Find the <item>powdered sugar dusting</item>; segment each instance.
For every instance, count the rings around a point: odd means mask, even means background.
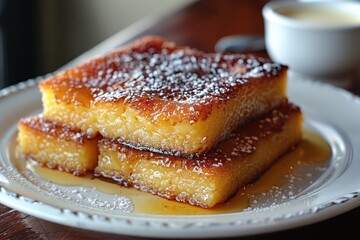
[[[60,139],[65,140],[70,140],[74,142],[80,144],[84,144],[85,139],[89,139],[93,137],[92,136],[83,132],[78,131],[74,129],[71,129],[64,125],[57,125],[52,122],[48,121],[43,118],[42,114],[37,115],[21,119],[19,123],[34,129],[38,130],[41,132],[49,134],[51,136],[55,136]]]
[[[43,192],[47,194],[51,197],[63,201],[70,202],[73,204],[78,205],[82,207],[99,210],[112,213],[116,212],[121,213],[130,213],[134,208],[133,204],[129,198],[123,196],[108,194],[99,191],[95,188],[88,187],[72,186],[64,186],[45,181],[40,178],[35,176],[29,171],[25,171],[23,174],[28,180],[36,185]]]
[[[126,51],[118,51],[102,59],[95,59],[80,67],[59,75],[53,79],[53,86],[69,87],[75,89],[88,89],[92,98],[92,103],[103,101],[113,102],[114,101],[135,102],[146,99],[168,100],[180,103],[195,104],[226,100],[232,98],[240,87],[255,78],[271,78],[279,73],[284,67],[269,60],[253,56],[240,54],[219,54],[213,53],[209,54],[193,49],[182,47],[167,46],[164,42],[150,41],[144,46],[132,48]],[[71,90],[67,94],[67,99],[76,99]]]

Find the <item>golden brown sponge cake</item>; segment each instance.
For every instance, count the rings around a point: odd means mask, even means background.
[[[99,141],[100,155],[98,165],[95,170],[95,174],[114,179],[126,186],[131,186],[166,198],[188,203],[206,208],[210,208],[225,201],[235,193],[239,188],[255,179],[283,154],[299,142],[302,136],[302,115],[299,108],[285,102],[265,115],[253,120],[238,128],[230,134],[230,137],[205,154],[193,159],[171,156],[145,151],[141,151],[124,146],[115,140],[103,139]]]
[[[92,138],[85,134],[44,120],[40,115],[21,119],[19,123],[18,146],[19,153],[31,158],[48,167],[71,172],[76,175],[81,175],[87,172],[94,172],[96,176],[101,176],[114,179],[123,185],[135,188],[170,199],[188,203],[206,208],[212,207],[227,200],[242,186],[255,179],[283,154],[300,141],[302,134],[302,115],[300,109],[292,104],[284,102],[266,114],[248,122],[231,133],[228,139],[220,143],[205,154],[193,159],[172,156],[134,149],[124,145],[115,140],[98,137]]]
[[[286,67],[274,63],[269,60],[249,55],[204,53],[198,50],[176,45],[159,37],[147,36],[129,45],[98,58],[93,59],[79,66],[64,71],[39,83],[44,109],[44,118],[58,124],[64,124],[92,135],[98,133],[107,138],[115,138],[127,145],[143,150],[147,150],[190,158],[202,154],[230,134],[232,130],[249,119],[266,112],[278,105],[286,96]]]
[[[75,175],[82,175],[88,172],[92,172],[97,165],[99,152],[97,144],[99,137],[91,137],[81,132],[72,130],[66,127],[57,125],[45,120],[39,115],[25,118],[20,120],[18,126],[18,151],[21,155],[32,158],[38,162],[45,165],[50,168],[54,168],[72,173]]]

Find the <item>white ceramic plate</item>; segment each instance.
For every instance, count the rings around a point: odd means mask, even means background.
[[[104,232],[136,236],[172,238],[204,238],[240,236],[277,231],[305,225],[320,221],[340,214],[350,210],[360,205],[360,130],[359,126],[360,112],[360,99],[343,90],[316,82],[297,79],[289,79],[288,93],[290,100],[300,105],[305,116],[305,127],[321,134],[331,146],[332,156],[329,162],[324,166],[322,172],[315,180],[304,185],[293,197],[268,206],[264,205],[260,207],[250,208],[241,212],[223,214],[192,216],[175,216],[140,214],[131,213],[131,204],[126,197],[114,196],[100,192],[93,188],[75,187],[66,187],[48,183],[29,172],[20,171],[13,158],[14,144],[17,123],[20,118],[41,111],[41,101],[37,86],[38,79],[25,82],[0,91],[0,202],[17,210],[42,219],[70,226]]]

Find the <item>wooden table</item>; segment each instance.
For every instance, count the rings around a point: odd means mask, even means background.
[[[115,43],[119,45],[126,43],[139,36],[147,34],[154,34],[159,35],[183,45],[187,45],[207,51],[214,51],[214,46],[217,40],[224,36],[236,34],[263,34],[263,19],[261,13],[262,6],[268,1],[262,0],[225,0],[221,1],[217,0],[204,0],[192,4],[168,16],[163,17],[144,27],[137,26],[130,29],[126,29],[78,58],[74,61],[79,61],[106,48]],[[0,204],[0,239],[109,239],[139,239],[134,237],[114,235],[82,230],[48,222],[19,212]],[[360,207],[351,211],[331,219],[307,226],[269,234],[251,236],[243,239],[305,239],[309,238],[316,239],[323,239],[327,237],[357,238],[359,234],[357,224],[360,217]],[[360,93],[358,84],[355,84],[350,90],[356,94]]]

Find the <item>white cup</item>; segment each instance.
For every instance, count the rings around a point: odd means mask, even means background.
[[[348,87],[360,67],[360,2],[356,1],[290,1],[272,1],[266,4],[263,9],[263,15],[265,23],[265,43],[267,51],[270,57],[274,61],[288,66],[291,73],[295,75],[299,75],[307,78],[318,79],[324,81],[343,87]]]

